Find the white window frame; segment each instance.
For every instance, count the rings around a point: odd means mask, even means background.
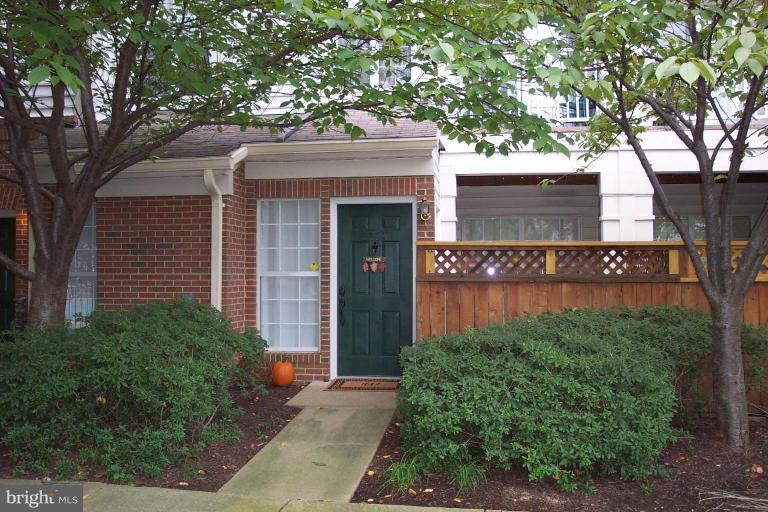
[[[314,198],[270,198],[257,200],[256,238],[257,248],[257,270],[256,275],[257,299],[256,303],[257,311],[257,328],[261,333],[263,316],[262,305],[262,277],[316,277],[318,289],[317,308],[317,338],[315,347],[284,347],[268,345],[266,351],[271,352],[320,353],[321,348],[322,328],[321,307],[322,285],[320,264],[322,249],[322,231],[321,226],[322,216],[320,199]],[[283,201],[312,201],[317,203],[318,209],[318,271],[263,271],[262,231],[262,207],[269,202],[280,202]],[[300,327],[303,323],[299,322],[295,324]],[[265,338],[268,343],[271,341]]]

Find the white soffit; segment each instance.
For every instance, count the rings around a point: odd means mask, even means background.
[[[246,179],[279,179],[302,178],[393,176],[434,175],[434,157],[439,147],[439,140],[435,137],[380,140],[291,142],[283,143],[267,143],[246,145],[249,153],[245,165]]]

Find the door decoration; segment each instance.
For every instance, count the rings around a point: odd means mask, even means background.
[[[387,261],[387,257],[377,256],[364,256],[362,264],[362,271],[365,272],[369,272],[369,271],[374,273],[378,271],[383,272],[386,270]]]

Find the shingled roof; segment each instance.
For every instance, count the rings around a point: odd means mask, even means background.
[[[344,132],[343,128],[333,128],[322,134],[318,134],[313,126],[310,124],[275,135],[266,129],[249,128],[243,131],[238,126],[209,126],[197,128],[154,152],[155,157],[166,159],[225,156],[245,144],[271,143],[282,142],[286,144],[313,141],[349,140],[350,136]],[[396,125],[383,125],[365,112],[349,112],[348,121],[364,129],[367,134],[361,138],[373,140],[409,138],[437,137],[437,126],[430,122],[416,122],[409,120],[398,120]],[[86,143],[82,128],[69,128],[66,130],[68,146],[71,150],[85,149]],[[34,150],[45,151],[47,144],[44,137],[35,142]]]

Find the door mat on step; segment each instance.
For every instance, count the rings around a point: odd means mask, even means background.
[[[399,380],[371,379],[335,379],[324,389],[327,391],[395,391],[399,385]]]

